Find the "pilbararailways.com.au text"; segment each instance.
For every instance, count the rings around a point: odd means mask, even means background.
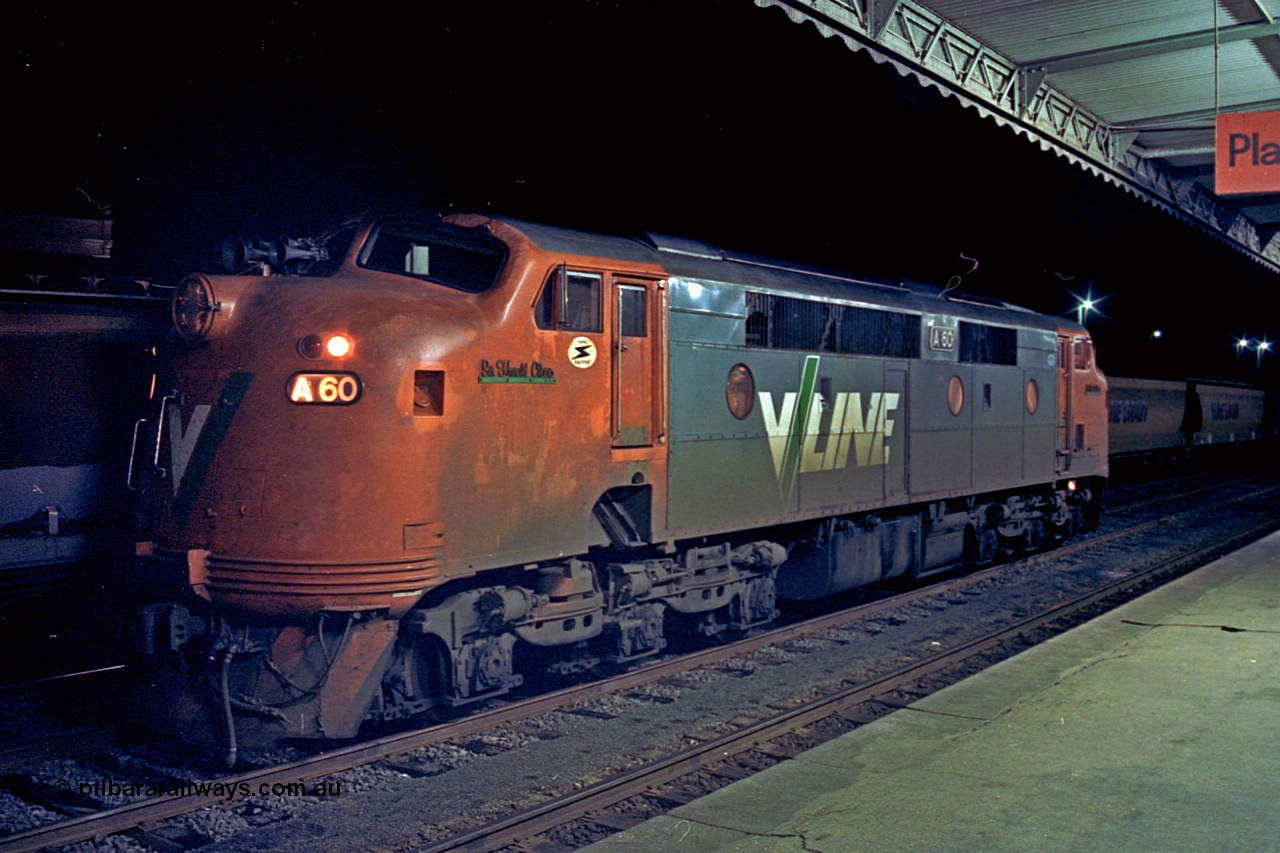
[[[313,782],[299,781],[254,784],[246,781],[206,782],[189,781],[160,784],[98,779],[74,783],[60,778],[53,783],[55,788],[63,792],[75,791],[81,796],[99,799],[106,797],[129,797],[148,798],[215,797],[230,801],[257,796],[299,797],[303,796],[330,797],[343,795],[341,781],[321,780]]]

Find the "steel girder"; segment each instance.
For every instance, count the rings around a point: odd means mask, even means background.
[[[759,8],[778,7],[795,23],[812,23],[824,37],[841,39],[851,51],[866,50],[876,62],[891,62],[898,70],[958,101],[1103,179],[1230,244],[1272,271],[1280,272],[1280,239],[1271,229],[1264,239],[1258,227],[1239,211],[1239,205],[1226,204],[1192,180],[1179,176],[1159,160],[1130,149],[1137,134],[1111,125],[1079,103],[1047,84],[1048,69],[1035,64],[1020,66],[914,0],[752,0]]]

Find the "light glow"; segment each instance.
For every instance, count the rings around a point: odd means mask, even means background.
[[[352,351],[352,342],[344,335],[338,334],[330,337],[326,342],[326,351],[331,357],[340,358],[347,356]]]
[[[1087,317],[1091,313],[1096,313],[1105,316],[1100,309],[1101,303],[1109,297],[1105,296],[1094,299],[1091,286],[1086,295],[1082,296],[1075,294],[1071,294],[1077,303],[1075,311],[1077,315],[1077,322],[1084,326]]]

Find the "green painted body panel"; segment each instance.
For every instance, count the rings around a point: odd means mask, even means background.
[[[953,334],[964,314],[922,313],[921,358],[903,359],[747,346],[745,285],[673,279],[669,329],[670,454],[667,531],[676,538],[870,510],[1052,482],[1056,479],[1057,338],[1042,326],[1017,328],[1018,365],[959,362],[957,350],[929,346],[934,325]],[[737,364],[746,364],[755,379],[755,404],[745,420],[734,419],[723,399],[728,372]],[[963,387],[963,405],[953,414],[948,395],[954,376]],[[1027,315],[1038,326],[1043,319]]]

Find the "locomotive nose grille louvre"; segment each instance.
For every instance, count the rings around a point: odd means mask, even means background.
[[[325,596],[354,597],[347,604],[356,605],[362,598],[418,593],[430,588],[441,581],[440,557],[432,557],[407,564],[389,561],[347,562],[332,564],[300,564],[253,560],[230,559],[211,555],[208,560],[208,579],[211,592],[216,595],[271,594],[302,597]],[[378,602],[371,602],[369,606],[378,606]]]

